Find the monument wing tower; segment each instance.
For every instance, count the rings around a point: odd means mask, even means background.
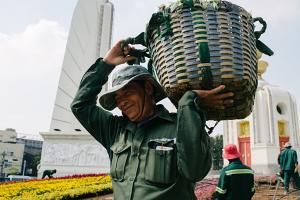
[[[82,77],[85,72],[99,57],[103,57],[110,47],[111,43],[113,16],[113,5],[107,0],[79,0],[74,11],[65,52],[55,103],[49,132],[40,133],[44,140],[42,152],[41,162],[39,170],[39,177],[45,169],[57,169],[55,176],[62,176],[78,174],[97,173],[107,173],[109,170],[109,160],[106,150],[84,129],[73,115],[70,108],[71,103],[79,86]]]
[[[113,17],[113,5],[107,0],[79,0],[77,4],[73,15],[64,57],[55,104],[52,116],[50,131],[79,131],[84,129],[73,115],[70,109],[70,104],[74,97],[79,85],[82,76],[89,66],[94,63],[96,59],[102,56],[102,58],[109,49],[111,45],[111,41]]]

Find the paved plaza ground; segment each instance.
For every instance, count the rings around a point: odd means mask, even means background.
[[[300,190],[297,191],[292,189],[288,195],[284,195],[284,191],[283,188],[279,188],[279,189],[276,193],[276,197],[274,198],[275,191],[275,187],[273,187],[269,188],[269,186],[266,186],[257,188],[255,196],[251,199],[254,200],[300,200]],[[89,200],[113,200],[112,194],[108,195],[92,198],[87,199]]]
[[[267,180],[267,181],[262,184],[256,182],[256,192],[252,200],[300,200],[300,190],[293,189],[292,183],[290,186],[290,193],[286,195],[284,194],[284,190],[282,182],[277,190],[276,189],[276,185],[272,184]],[[102,196],[91,198],[87,199],[89,200],[113,200],[113,195],[111,194],[109,195]],[[218,178],[217,172],[211,172],[209,176],[207,177],[212,178]]]
[[[112,198],[113,195],[111,194],[109,195],[101,196],[92,198],[88,198],[88,200],[113,200],[113,196]]]
[[[276,196],[274,198],[275,191],[276,191],[275,187],[270,188],[267,186],[263,187],[258,187],[256,190],[256,192],[253,199],[251,200],[300,200],[300,190],[295,190],[291,189],[289,194],[285,195],[284,193],[284,189],[282,188],[281,188],[276,192]]]

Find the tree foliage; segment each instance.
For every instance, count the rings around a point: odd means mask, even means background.
[[[34,155],[26,153],[25,152],[23,160],[24,159],[25,161],[26,159],[26,166],[25,175],[37,176],[37,165],[39,164],[41,157],[40,153],[39,155]],[[26,171],[29,169],[31,169],[29,173]]]
[[[213,168],[214,170],[218,170],[222,168],[223,166],[222,150],[223,148],[223,135],[218,135],[214,137],[211,137],[210,139],[211,145],[211,149],[213,161]]]

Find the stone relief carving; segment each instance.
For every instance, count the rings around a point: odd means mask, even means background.
[[[66,143],[46,143],[43,148],[45,148],[44,153],[43,164],[58,165],[63,165],[82,166],[109,165],[109,161],[107,152],[103,147],[98,144],[94,144],[74,143],[70,144]]]

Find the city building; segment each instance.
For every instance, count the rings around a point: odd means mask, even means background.
[[[22,134],[18,133],[18,135],[16,139],[17,143],[26,145],[24,147],[24,152],[22,168],[22,174],[23,172],[25,176],[26,175],[37,177],[37,166],[38,166],[40,162],[42,149],[43,143],[42,139],[40,135],[36,135]]]
[[[4,130],[0,130],[0,177],[5,177],[9,174],[14,174],[21,173],[22,169],[22,164],[24,152],[24,149],[25,145],[23,144],[17,143],[17,132],[13,129],[8,129]]]
[[[16,142],[25,145],[24,149],[24,153],[30,154],[30,155],[34,156],[41,155],[43,143],[42,138],[38,135],[32,135],[18,134],[17,139],[16,137]]]

